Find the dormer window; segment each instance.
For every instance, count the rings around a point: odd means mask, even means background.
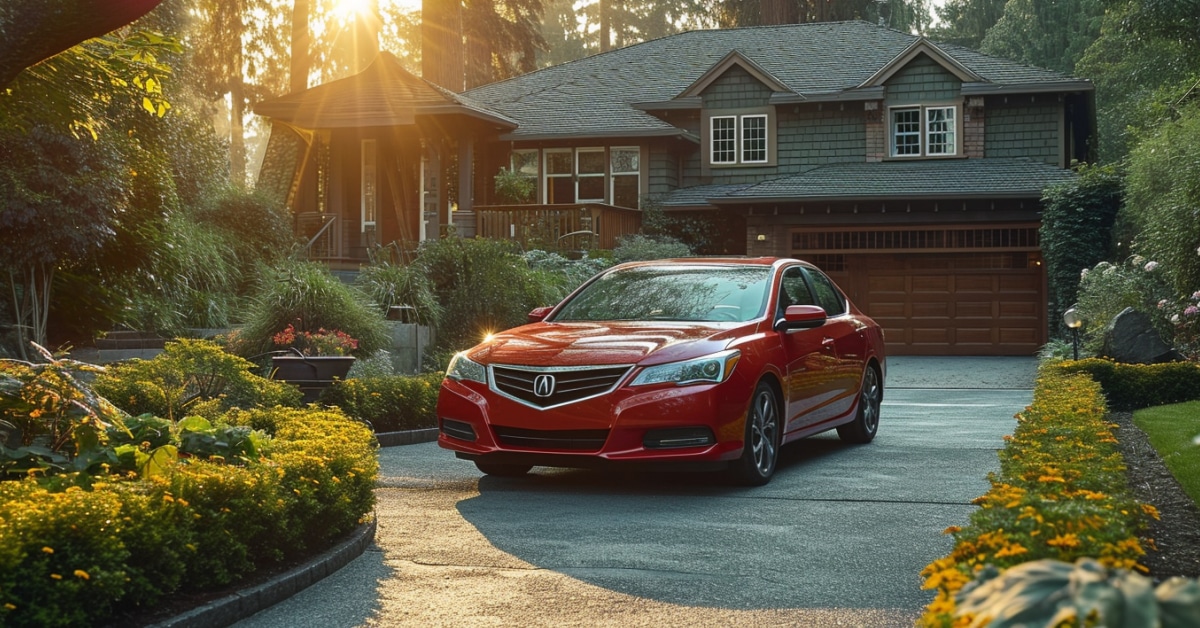
[[[772,124],[770,113],[748,113],[737,115],[728,115],[716,114],[710,115],[708,124],[710,153],[709,164],[713,166],[726,166],[770,164],[772,160],[771,132]]]
[[[918,107],[894,107],[890,109],[891,132],[890,156],[894,158],[919,157],[952,157],[958,155],[959,119],[956,106],[950,105]]]

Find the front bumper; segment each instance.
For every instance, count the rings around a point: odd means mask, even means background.
[[[443,382],[437,408],[440,447],[455,451],[458,457],[508,463],[564,467],[595,467],[611,462],[717,463],[736,459],[742,453],[745,417],[751,391],[742,392],[736,378],[717,384],[681,386],[669,385],[638,387],[619,386],[609,394],[545,410],[531,407],[500,395],[480,383],[447,379]]]

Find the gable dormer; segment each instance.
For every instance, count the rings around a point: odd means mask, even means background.
[[[881,109],[882,124],[876,128],[884,137],[877,143],[884,147],[882,158],[895,160],[957,158],[967,156],[964,139],[966,114],[962,94],[962,83],[982,83],[984,79],[945,53],[935,45],[921,37],[861,84],[860,88],[884,88],[884,96]]]
[[[706,174],[717,169],[774,166],[777,162],[777,128],[775,107],[771,103],[771,98],[778,94],[795,94],[782,82],[738,50],[733,50],[678,95],[675,99],[696,102],[700,105],[700,130],[702,153],[702,168]]]

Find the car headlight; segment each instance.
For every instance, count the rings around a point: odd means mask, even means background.
[[[728,379],[740,358],[740,350],[729,350],[701,358],[649,367],[645,369],[631,382],[630,386],[666,383],[673,383],[680,385],[703,383],[719,383]]]
[[[486,367],[467,358],[464,352],[459,352],[453,357],[446,371],[446,377],[457,381],[466,380],[487,384],[487,376]]]

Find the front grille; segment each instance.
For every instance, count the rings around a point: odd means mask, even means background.
[[[607,393],[614,389],[629,371],[632,366],[576,367],[533,367],[492,365],[491,370],[494,390],[505,396],[536,408],[543,409],[580,401]]]
[[[535,430],[496,426],[492,426],[498,440],[506,445],[532,449],[549,449],[583,451],[597,451],[602,448],[608,436],[609,430],[602,429],[590,430]]]

